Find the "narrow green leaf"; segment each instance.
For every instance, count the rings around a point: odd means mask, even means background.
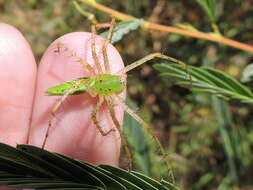
[[[229,88],[230,88],[234,91],[238,93],[243,94],[247,96],[253,96],[252,92],[245,86],[241,84],[236,80],[232,77],[225,73],[218,70],[216,70],[209,68],[205,68],[208,72],[220,79],[221,82],[225,81],[225,82]]]
[[[40,176],[51,177],[56,175],[53,174],[48,172],[47,169],[47,168],[54,167],[53,165],[45,166],[43,162],[40,162],[41,164],[41,165],[38,165],[37,162],[38,161],[36,157],[29,155],[19,150],[15,149],[12,147],[2,143],[0,143],[0,154],[1,160],[5,160],[13,164],[10,166],[19,165],[27,169],[27,172],[29,169],[32,175],[34,172]],[[5,167],[5,165],[2,165],[2,162],[0,162],[0,168]],[[27,173],[28,176],[30,173]],[[41,167],[42,164],[43,163],[43,166]]]
[[[100,187],[90,186],[92,185],[80,184],[74,183],[66,181],[64,182],[55,180],[51,182],[48,182],[48,178],[47,180],[40,179],[36,179],[30,178],[32,179],[20,178],[14,178],[12,179],[8,179],[1,181],[0,180],[0,184],[8,185],[12,187],[32,188],[41,189],[56,189],[75,188],[87,188],[92,189],[90,188],[97,189],[101,189]]]
[[[129,190],[141,190],[142,188],[137,186],[137,185],[133,183],[127,179],[127,180],[123,178],[122,177],[122,176],[117,174],[116,172],[114,173],[111,172],[105,168],[103,168],[103,165],[100,165],[99,170],[106,173],[108,175],[122,184]]]
[[[168,188],[172,190],[178,190],[180,189],[173,184],[167,181],[163,180],[162,179],[160,183],[167,187]]]
[[[199,67],[190,66],[184,67],[178,64],[173,64],[161,63],[163,64],[158,64],[154,66],[157,70],[161,72],[161,75],[165,77],[173,80],[179,85],[190,88],[192,90],[211,93],[226,100],[235,99],[239,100],[245,103],[253,103],[253,95],[251,91],[245,86],[240,83],[231,76],[221,71],[206,67],[197,68]]]
[[[125,111],[124,120],[124,132],[127,138],[127,140],[131,148],[133,149],[135,162],[136,164],[142,172],[143,173],[150,176],[153,165],[152,166],[151,148],[151,144],[148,140],[146,133],[138,122],[127,113]],[[129,99],[127,98],[126,102],[131,108],[136,109],[137,109],[136,105]]]
[[[215,22],[217,18],[216,17],[216,0],[196,0],[196,1],[202,8],[206,13],[211,21],[211,22]]]
[[[22,171],[26,171],[26,176],[35,175],[33,176],[42,177],[49,177],[49,175],[48,175],[43,172],[38,168],[34,169],[33,167],[13,159],[2,156],[0,156],[0,164],[1,176],[6,176],[7,178],[12,171],[13,171],[17,172],[15,174],[19,175],[23,175],[25,173]]]
[[[155,187],[159,189],[160,190],[169,190],[169,188],[164,187],[162,184],[155,180],[151,178],[140,173],[136,172],[133,171],[132,174],[140,178],[141,178],[146,181],[153,185]]]
[[[141,19],[138,19],[134,20],[121,22],[118,24],[116,26],[113,32],[112,40],[111,42],[112,44],[119,41],[123,38],[123,36],[135,30],[142,25],[144,21]],[[108,31],[107,31],[100,34],[101,37],[106,38],[108,34]]]
[[[120,190],[122,189],[123,190],[126,188],[118,182],[118,181],[114,179],[106,173],[102,171],[101,170],[99,167],[96,167],[90,164],[86,163],[76,160],[72,160],[72,159],[68,157],[63,155],[57,154],[58,155],[70,161],[83,168],[97,177],[104,183],[106,187],[111,189],[114,190],[114,189],[117,190],[117,189]]]
[[[253,63],[250,64],[243,70],[242,75],[241,82],[248,82],[252,81],[253,77]]]
[[[212,104],[216,115],[218,127],[219,127],[220,133],[223,140],[223,145],[227,156],[230,173],[231,177],[235,180],[237,180],[237,166],[236,162],[237,158],[236,153],[236,144],[234,144],[234,140],[232,134],[233,130],[233,126],[231,116],[231,114],[229,110],[228,104],[222,100],[217,98],[218,97],[212,97]]]
[[[116,174],[117,175],[122,177],[126,177],[129,181],[140,187],[142,187],[142,189],[157,190],[159,190],[151,184],[146,181],[143,180],[143,179],[136,176],[136,178],[132,173],[128,172],[127,172],[121,169],[112,167],[112,166],[105,165],[101,165],[101,167],[111,172]]]
[[[19,145],[18,144],[17,149],[22,150],[25,152],[38,156],[41,159],[47,162],[53,163],[53,164],[62,170],[67,167],[68,168],[72,168],[71,173],[72,177],[77,180],[81,181],[85,181],[84,180],[89,184],[98,186],[102,187],[106,188],[105,187],[104,183],[95,176],[85,170],[84,169],[61,157],[57,154],[53,154],[45,150],[46,151],[41,151],[41,149],[37,147],[26,145]],[[56,167],[52,167],[47,170],[54,172],[55,168]]]
[[[147,189],[154,190],[161,189],[169,189],[160,182],[143,175],[135,172],[131,172],[105,165],[97,167],[56,153],[51,153],[40,148],[29,145],[19,145],[16,149],[6,144],[0,143],[0,186],[8,186],[18,188],[56,189],[73,190],[83,189],[106,190],[104,189],[113,190],[143,190]],[[46,173],[40,168],[45,167]],[[48,166],[54,166],[50,169]]]

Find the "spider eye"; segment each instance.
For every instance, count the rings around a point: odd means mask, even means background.
[[[123,75],[119,77],[121,83],[125,84],[126,83],[126,79],[127,77],[124,73]]]

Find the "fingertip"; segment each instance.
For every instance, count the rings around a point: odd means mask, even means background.
[[[98,164],[104,163],[117,166],[119,157],[120,141],[119,135],[116,133],[106,136],[102,136],[95,127],[91,119],[91,114],[96,104],[98,98],[91,97],[88,93],[69,97],[61,106],[53,120],[53,126],[46,143],[47,150],[55,151],[83,160]],[[91,51],[91,33],[83,32],[75,32],[63,36],[53,42],[43,56],[39,67],[37,89],[32,124],[32,128],[29,143],[41,146],[45,136],[45,132],[48,126],[50,115],[50,111],[60,97],[50,96],[45,96],[45,91],[50,87],[79,77],[90,76],[90,72],[85,69],[78,61],[79,57],[83,59],[93,67],[94,61]],[[107,51],[112,70],[114,74],[123,67],[123,62],[118,52],[114,47],[110,45]],[[113,125],[108,109],[104,105],[98,115],[100,123],[107,130],[114,126]],[[104,40],[97,36],[96,41],[97,50],[100,63],[103,63],[102,52],[101,50]],[[123,120],[123,110],[118,107],[116,112],[121,124]],[[57,42],[63,43],[66,47],[58,51]]]
[[[0,137],[0,141],[10,144],[14,146],[19,143],[26,143],[29,128],[33,99],[35,85],[36,75],[36,65],[34,57],[30,46],[24,37],[19,30],[12,26],[4,23],[0,23],[0,84],[1,88],[0,99],[0,129],[1,133]]]

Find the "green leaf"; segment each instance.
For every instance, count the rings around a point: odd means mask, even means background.
[[[206,67],[202,67],[200,68],[192,66],[182,66],[178,64],[169,64],[163,63],[155,65],[156,69],[161,72],[161,75],[167,78],[174,80],[177,84],[199,92],[206,92],[211,93],[226,100],[235,99],[239,100],[245,103],[253,103],[253,95],[251,91],[245,86],[240,83],[232,77],[224,72],[214,69]]]
[[[111,44],[112,42],[112,44],[121,40],[123,36],[135,30],[139,27],[144,23],[144,20],[142,19],[137,19],[135,20],[125,21],[121,22],[115,26],[113,33]],[[91,14],[93,13],[88,12],[81,8],[79,4],[75,1],[74,0],[73,4],[79,13],[83,15],[88,18],[95,15]],[[108,31],[104,32],[99,35],[104,38],[107,38],[108,32]]]
[[[128,181],[129,181],[138,186],[143,188],[144,189],[154,190],[158,190],[158,188],[161,184],[161,183],[156,181],[157,183],[154,187],[153,181],[150,181],[150,178],[146,176],[148,178],[145,180],[143,180],[143,178],[136,175],[134,175],[134,172],[128,173],[122,169],[120,169],[110,166],[104,165],[100,166],[107,170],[112,172],[119,176],[123,177],[127,177]],[[166,189],[168,188],[164,188],[162,189]]]
[[[230,111],[227,102],[212,96],[212,104],[214,111],[216,115],[217,122],[223,142],[224,149],[227,156],[229,169],[229,174],[233,179],[234,180],[238,180],[238,176],[237,171],[238,167],[236,161],[239,160],[237,155],[236,154],[236,146],[238,146],[235,142],[235,140],[233,136],[233,132],[234,130]]]
[[[253,77],[253,63],[248,65],[247,66],[243,71],[241,81],[244,82],[248,82],[252,81]]]
[[[168,188],[174,190],[178,190],[181,188],[179,188],[172,183],[169,182],[164,180],[161,180],[161,184],[162,184]]]
[[[63,155],[49,152],[40,148],[29,145],[20,145],[15,148],[0,142],[0,186],[6,186],[18,188],[54,189],[75,190],[83,189],[96,190],[142,190],[148,189],[152,190],[160,190],[174,189],[172,188],[168,188],[167,183],[169,184],[169,182],[159,181],[155,180],[136,172],[131,172],[110,166],[102,165],[97,167],[87,163],[67,157]]]
[[[137,172],[133,172],[135,171],[131,172],[136,176],[140,178],[141,178],[147,182],[149,182],[149,184],[153,184],[152,185],[160,190],[162,190],[171,189],[169,188],[164,187],[161,183],[157,183],[157,181],[149,177],[144,175]]]
[[[116,26],[113,32],[112,40],[111,42],[112,44],[119,41],[123,38],[123,36],[135,30],[142,25],[144,21],[141,19],[138,19],[134,20],[121,22],[118,24]],[[101,37],[106,38],[108,34],[108,31],[107,31],[100,34]]]
[[[206,13],[211,21],[211,22],[215,23],[216,19],[217,19],[216,16],[216,0],[196,0],[197,2],[202,8]]]
[[[152,167],[152,163],[151,152],[152,152],[150,144],[148,141],[147,134],[139,123],[127,113],[125,111],[124,120],[124,132],[127,138],[127,140],[134,152],[134,157],[136,165],[138,166],[143,173],[150,176],[151,174]],[[134,109],[135,111],[136,107],[136,106],[131,100],[127,98],[126,102],[128,106]]]

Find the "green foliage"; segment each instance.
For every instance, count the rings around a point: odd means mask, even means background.
[[[79,161],[57,153],[51,153],[45,150],[29,145],[18,145],[16,149],[6,144],[0,143],[0,185],[3,185],[18,188],[54,189],[94,189],[101,190],[105,189],[116,190],[126,190],[130,189],[135,190],[147,189],[154,190],[162,190],[177,189],[173,185],[168,182],[155,180],[137,172],[130,172],[107,165],[94,166],[90,164]]]
[[[217,122],[223,141],[224,150],[225,150],[228,161],[229,171],[230,169],[228,178],[230,178],[230,181],[234,181],[238,180],[236,161],[237,160],[239,160],[236,150],[236,145],[235,140],[233,136],[233,125],[232,121],[231,116],[227,102],[216,97],[212,97],[212,102],[214,111],[216,114]]]
[[[208,16],[211,21],[212,22],[214,23],[215,22],[217,18],[216,17],[216,12],[215,14],[216,8],[216,0],[196,0],[199,5],[201,6]]]
[[[253,77],[253,64],[248,64],[250,65],[246,65],[248,66],[243,70],[242,75],[241,81],[244,82],[248,82],[252,81]]]
[[[247,103],[253,103],[253,95],[251,91],[245,86],[240,83],[232,77],[225,73],[221,71],[207,67],[200,68],[192,66],[186,66],[186,67],[176,64],[166,64],[165,63],[161,64],[155,65],[155,68],[160,71],[162,76],[173,79],[176,83],[182,86],[187,87],[193,90],[200,92],[206,92],[214,94],[221,98],[228,100],[231,99],[236,99],[242,102]]]
[[[216,121],[222,141],[227,159],[226,165],[229,169],[227,176],[222,181],[219,185],[221,189],[231,189],[234,183],[238,182],[238,175],[240,171],[240,166],[245,166],[249,164],[245,157],[251,159],[251,152],[248,148],[250,141],[244,138],[251,138],[250,135],[242,135],[238,134],[239,130],[234,127],[230,110],[227,103],[216,97],[220,97],[226,100],[236,99],[244,103],[252,103],[253,98],[252,92],[245,86],[240,83],[231,76],[221,71],[207,67],[202,67],[200,68],[192,66],[183,66],[176,64],[168,64],[163,63],[155,65],[155,68],[166,78],[171,79],[181,86],[186,87],[195,92],[206,92],[216,95],[211,98],[211,103],[213,106],[213,110],[216,116]],[[215,179],[212,173],[208,173],[202,176],[201,180],[195,184],[196,188],[201,188],[207,178],[209,180]],[[193,146],[191,151],[188,146],[188,153],[193,152]],[[242,128],[240,131],[244,131]]]
[[[138,20],[127,21],[121,22],[118,24],[116,26],[113,33],[112,40],[112,44],[116,42],[121,40],[122,39],[124,35],[128,34],[128,33],[137,29],[142,25],[144,21],[141,19],[136,19]],[[104,32],[99,35],[105,38],[107,37],[108,31]]]
[[[159,153],[156,147],[157,147],[154,141],[150,136],[147,131],[145,131],[141,125],[131,116],[127,113],[125,111],[124,118],[124,133],[131,148],[133,154],[134,160],[134,166],[137,167],[140,172],[148,176],[154,176],[160,179],[163,175],[166,179],[168,176],[168,168],[164,167],[164,163],[160,162],[156,162],[159,157]],[[127,98],[126,102],[129,107],[134,110],[138,109],[136,105],[128,98]]]
[[[124,118],[124,134],[126,135],[127,139],[127,140],[133,151],[134,155],[134,161],[136,164],[145,175],[151,176],[153,164],[151,154],[152,152],[150,144],[148,141],[147,134],[137,121],[131,117],[128,113],[125,113]],[[128,98],[127,103],[132,109],[133,107],[133,102],[131,102]],[[136,110],[136,106],[134,106],[135,108]]]
[[[128,79],[129,93],[132,99],[140,105],[144,104],[152,119],[152,123],[159,135],[174,154],[175,158],[175,171],[176,180],[185,189],[231,189],[233,188],[223,188],[227,180],[226,176],[230,174],[228,158],[224,149],[224,140],[217,122],[218,115],[212,107],[212,101],[208,93],[203,94],[190,92],[186,89],[174,85],[173,81],[169,81],[165,84],[161,82],[161,77],[157,76],[153,71],[148,74],[144,72],[148,66],[144,66],[140,73],[138,70],[131,72],[132,81]],[[181,35],[149,32],[135,32],[127,37],[128,40],[122,40],[116,44],[123,59],[130,63],[154,51],[163,53],[197,65],[201,62],[210,62],[217,67],[230,73],[235,77],[239,78],[243,68],[252,61],[252,54],[200,40],[185,38]],[[29,42],[38,61],[42,54],[51,42],[60,36],[69,32],[78,31],[90,31],[90,22],[79,13],[69,1],[37,1],[33,0],[25,1],[8,0],[10,1],[0,1],[0,12],[1,22],[9,23],[20,29]],[[154,22],[160,23],[169,26],[187,22],[201,31],[207,31],[209,27],[201,12],[196,7],[196,1],[166,1],[160,12],[155,12],[156,3],[163,1],[135,0],[122,1],[98,0],[104,5],[127,14],[133,15],[139,18],[154,18]],[[240,158],[236,163],[239,182],[234,185],[233,189],[248,189],[252,188],[252,172],[253,154],[252,150],[253,142],[253,133],[252,104],[240,104],[231,101],[226,111],[231,117],[233,127],[227,129],[235,147],[236,154]],[[219,28],[225,36],[243,42],[249,43],[252,39],[252,30],[253,17],[251,9],[251,0],[216,1],[215,9],[207,0],[198,0],[206,14],[215,15],[215,22],[219,14]],[[100,23],[110,22],[110,16],[82,4],[81,7],[94,14]],[[154,96],[155,100],[151,104],[146,103],[149,96]],[[141,168],[138,160],[136,169]],[[138,93],[132,93],[133,88]],[[143,163],[145,168],[149,164]],[[191,74],[186,74],[187,79]],[[189,90],[192,85],[187,85]]]
[[[124,35],[128,34],[128,33],[137,29],[143,24],[144,20],[142,19],[137,19],[135,20],[125,21],[121,22],[115,26],[113,33],[112,39],[111,42],[112,44],[119,41],[123,38]],[[79,4],[75,1],[73,3],[74,6],[77,10],[79,12],[86,17],[93,16],[95,16],[91,14],[93,13],[88,12],[81,8]],[[106,31],[100,34],[100,36],[104,38],[106,38],[108,34],[108,31]]]

